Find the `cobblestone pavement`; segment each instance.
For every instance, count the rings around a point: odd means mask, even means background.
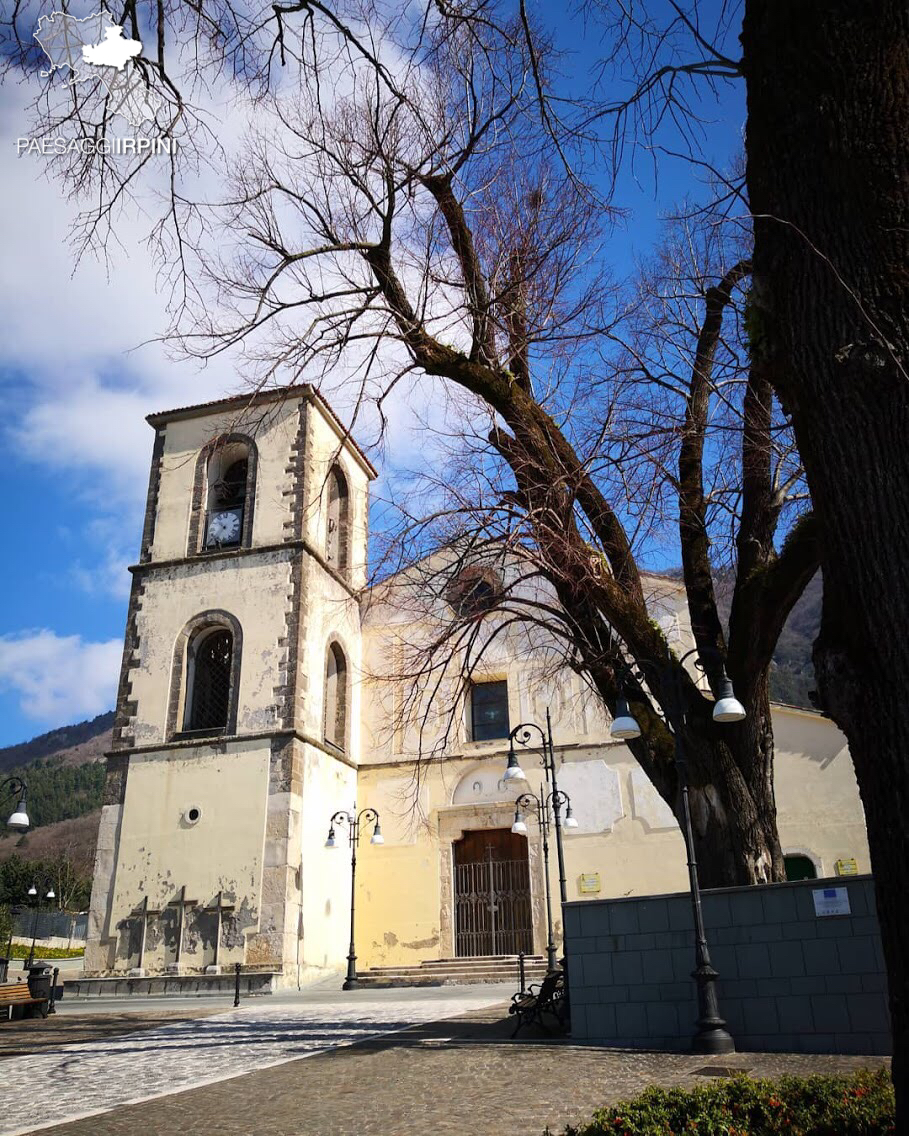
[[[504,1003],[469,1008],[462,994],[459,1017],[439,1020],[456,999],[394,998],[407,992],[387,991],[388,998],[352,1003],[335,999],[218,1016],[172,1028],[173,1038],[162,1042],[163,1028],[123,1039],[123,1049],[105,1058],[108,1041],[77,1076],[87,1101],[104,1100],[105,1114],[48,1126],[52,1117],[62,1121],[73,1114],[74,1069],[83,1062],[77,1045],[59,1051],[54,1071],[41,1065],[49,1055],[1,1062],[5,1087],[0,1092],[0,1117],[21,1126],[5,1132],[28,1132],[20,1110],[32,1084],[43,1085],[42,1096],[55,1103],[42,1111],[43,1136],[271,1136],[541,1136],[547,1125],[555,1133],[590,1116],[597,1106],[636,1094],[649,1084],[692,1086],[705,1080],[698,1070],[733,1067],[757,1076],[845,1071],[884,1064],[882,1059],[806,1055],[740,1054],[722,1058],[598,1048],[532,1034],[512,1042]],[[180,1064],[186,1060],[206,1066],[219,1061],[223,1079],[181,1091]],[[259,1043],[273,1056],[242,1076],[242,1066]],[[353,1040],[370,1032],[371,1040],[329,1049],[331,1038]],[[418,1024],[403,1032],[376,1036],[409,1018]],[[1,1098],[6,1095],[17,1103],[18,1119],[11,1118]],[[142,1095],[155,1100],[120,1106],[117,1102]],[[237,1045],[239,1051],[225,1060],[223,1050]],[[8,1075],[19,1060],[24,1061],[15,1078]]]
[[[169,1023],[175,1024],[223,1012],[223,1008],[201,1005],[197,1004],[184,1008],[174,1009],[151,1007],[137,1012],[133,1009],[125,1010],[121,1007],[105,1012],[86,1015],[61,1010],[46,1019],[38,1017],[9,1023],[0,1022],[0,1060],[48,1050],[59,1050],[61,1046],[147,1030]]]
[[[360,992],[341,996],[333,983],[330,997],[316,990],[312,998],[261,1000],[227,1012],[181,1020],[148,1030],[60,1045],[53,1050],[36,1046],[27,1054],[6,1057],[2,1062],[3,1082],[0,1088],[0,1136],[35,1131],[71,1118],[94,1116],[127,1103],[146,1100],[288,1062],[332,1047],[345,1046],[413,1025],[458,1014],[501,1001],[504,992],[498,987],[435,989],[422,998],[388,996],[397,992]],[[30,1031],[17,1029],[19,1040],[25,1043]],[[72,1008],[66,1007],[68,1021],[77,1017]],[[96,1118],[89,1130],[98,1131]],[[40,1084],[40,1093],[29,1090]]]

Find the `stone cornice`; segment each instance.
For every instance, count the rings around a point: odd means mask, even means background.
[[[128,570],[135,575],[147,575],[159,570],[164,570],[180,567],[202,566],[211,562],[240,559],[279,552],[296,552],[303,551],[313,558],[352,598],[359,599],[358,593],[346,579],[305,539],[296,539],[276,543],[245,548],[241,547],[218,550],[204,550],[193,556],[146,562],[130,565]]]
[[[250,733],[213,736],[208,738],[178,739],[168,742],[161,742],[144,745],[132,745],[125,748],[105,752],[105,758],[120,758],[129,757],[135,754],[196,750],[217,751],[225,752],[228,748],[240,743],[263,741],[270,741],[275,738],[292,738],[318,749],[339,762],[355,770],[359,768],[356,762],[338,749],[309,735],[293,729],[274,730]]]

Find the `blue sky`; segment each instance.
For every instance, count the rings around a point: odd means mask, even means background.
[[[138,546],[152,433],[143,416],[152,410],[204,400],[237,389],[237,380],[226,360],[200,374],[192,364],[169,361],[159,344],[138,347],[165,326],[164,299],[156,289],[155,269],[142,242],[143,219],[123,216],[116,230],[122,245],[108,266],[86,259],[75,272],[67,235],[73,211],[48,176],[48,159],[33,155],[15,158],[15,139],[28,132],[28,85],[9,83],[0,89],[0,306],[0,386],[3,396],[4,485],[0,503],[4,556],[0,608],[0,745],[21,741],[53,727],[95,715],[113,706],[132,563]],[[617,276],[625,273],[658,237],[660,214],[687,194],[699,194],[698,177],[685,162],[665,161],[658,186],[623,173],[615,203],[629,212],[613,238],[612,255]],[[707,127],[707,154],[722,165],[738,149],[744,112],[740,89],[709,110],[715,121]],[[563,42],[577,50],[574,71],[581,75],[597,53],[576,27],[561,30]],[[409,426],[406,413],[392,427],[399,451],[388,455],[393,464],[407,466]],[[37,15],[54,10],[49,3],[37,5]]]

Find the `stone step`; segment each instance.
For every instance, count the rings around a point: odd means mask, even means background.
[[[378,977],[389,975],[432,978],[442,976],[456,976],[468,979],[472,976],[498,977],[502,980],[506,981],[518,976],[519,972],[517,968],[453,968],[447,969],[443,968],[381,967],[362,972],[372,974]],[[543,967],[525,968],[525,976],[539,977],[545,974],[547,969]]]
[[[518,965],[519,960],[517,955],[469,956],[428,960],[424,960],[420,965],[427,968],[432,967],[465,966],[474,965],[482,966],[489,965]],[[525,966],[537,963],[542,964],[546,961],[542,955],[524,955]]]
[[[411,965],[391,966],[377,966],[369,969],[375,973],[405,973],[420,974],[449,973],[453,972],[462,973],[485,972],[518,973],[519,969],[516,963],[506,965],[462,966],[440,966],[432,967]],[[546,967],[545,963],[525,964],[525,973],[531,973],[545,971]]]
[[[403,964],[399,967],[380,966],[371,969],[378,970],[449,970],[455,968],[460,970],[475,969],[503,968],[518,969],[519,963],[517,956],[473,956],[469,957],[425,960],[418,964]],[[527,969],[546,965],[543,956],[525,956],[525,965]]]
[[[66,1001],[111,997],[122,997],[215,996],[234,995],[236,976],[228,971],[219,975],[202,974],[171,976],[85,978],[66,979],[63,995]],[[241,973],[241,997],[273,994],[281,973],[272,971],[246,972]]]
[[[468,957],[427,960],[418,965],[378,966],[362,972],[358,977],[361,984],[373,988],[415,986],[468,985],[519,982],[519,961],[517,956],[472,956]],[[546,972],[546,965],[542,956],[525,956],[525,982],[542,980]]]
[[[398,975],[392,974],[374,975],[367,971],[357,975],[360,986],[375,988],[454,986],[493,984],[499,984],[511,981],[517,990],[518,977],[500,974],[477,974],[453,975],[442,972],[419,975]]]
[[[517,971],[492,970],[484,971],[475,970],[465,971],[413,971],[389,969],[380,972],[369,970],[360,972],[361,976],[365,976],[378,981],[390,978],[429,982],[440,981],[448,981],[469,984],[473,982],[518,982],[519,976]],[[525,980],[537,981],[545,976],[545,969],[525,971]]]

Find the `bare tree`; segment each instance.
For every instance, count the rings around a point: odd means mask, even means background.
[[[331,378],[341,367],[359,405],[382,403],[404,375],[442,378],[475,399],[494,423],[488,442],[514,481],[507,493],[510,527],[529,545],[573,627],[576,662],[610,706],[620,692],[617,667],[622,654],[636,661],[646,680],[633,693],[646,732],[634,752],[666,801],[677,803],[671,736],[657,707],[667,671],[679,665],[665,637],[648,617],[638,559],[642,535],[654,527],[652,506],[677,502],[679,543],[695,643],[714,684],[726,668],[751,714],[722,739],[710,720],[710,702],[687,674],[688,744],[705,882],[745,882],[783,873],[773,803],[767,666],[785,616],[817,564],[811,521],[789,528],[783,513],[792,479],[775,467],[779,429],[768,384],[753,369],[726,389],[724,322],[736,308],[750,269],[748,258],[720,259],[715,280],[702,276],[666,305],[639,303],[640,321],[612,352],[621,327],[615,292],[604,266],[610,212],[578,175],[586,136],[577,116],[585,107],[552,97],[549,46],[523,7],[428,5],[418,23],[379,3],[330,7],[306,1],[251,14],[248,9],[187,7],[176,2],[146,13],[157,38],[156,76],[181,114],[189,100],[168,70],[168,42],[201,44],[196,80],[228,68],[241,75],[255,99],[256,116],[243,160],[233,164],[227,198],[203,209],[172,185],[158,239],[176,275],[174,343],[202,359],[227,350],[240,352],[258,383],[282,375]],[[711,536],[720,515],[727,517],[739,570],[728,636],[720,623],[711,573]],[[721,488],[705,479],[736,436],[740,439],[741,486]],[[687,347],[658,330],[673,308],[692,336]],[[104,169],[64,169],[76,189],[104,182]],[[277,61],[295,68],[296,83],[270,84]],[[134,3],[122,14],[136,29],[139,10]],[[641,403],[640,379],[651,391]]]
[[[792,5],[751,0],[709,6],[690,0],[653,15],[624,0],[594,0],[589,10],[612,49],[605,72],[608,97],[592,100],[587,124],[607,125],[613,155],[619,155],[632,133],[651,154],[684,138],[693,161],[703,161],[697,138],[697,103],[710,87],[742,81],[747,97],[745,176],[729,183],[728,194],[748,205],[754,236],[751,335],[754,372],[782,401],[790,417],[815,507],[824,584],[822,620],[814,654],[820,704],[847,735],[865,810],[890,989],[898,1115],[903,1124],[909,1105],[909,925],[904,899],[909,881],[909,840],[905,818],[909,787],[909,712],[888,694],[909,680],[909,651],[901,631],[909,602],[906,428],[909,421],[906,237],[909,101],[909,16],[901,3]]]
[[[463,391],[474,419],[491,422],[485,459],[508,471],[510,484],[479,523],[485,541],[498,528],[512,546],[532,549],[535,569],[552,587],[570,633],[570,657],[610,708],[621,691],[621,657],[635,660],[646,680],[630,691],[645,734],[632,751],[667,803],[678,804],[672,737],[665,723],[666,674],[681,667],[667,637],[649,616],[635,545],[634,509],[665,491],[679,504],[678,534],[693,635],[708,675],[716,683],[727,668],[750,714],[744,724],[720,731],[711,720],[712,702],[686,670],[682,675],[689,716],[686,732],[704,883],[727,884],[782,877],[783,866],[776,830],[767,670],[785,616],[817,566],[811,522],[794,525],[779,547],[789,489],[769,387],[733,360],[724,335],[724,320],[735,319],[750,268],[747,259],[720,260],[715,282],[694,271],[665,299],[656,284],[638,301],[636,326],[606,272],[604,247],[610,216],[564,164],[540,115],[535,77],[542,63],[520,34],[508,39],[440,18],[424,36],[420,61],[399,53],[394,71],[351,51],[344,76],[262,99],[275,129],[259,127],[249,138],[249,159],[236,168],[215,244],[195,250],[204,295],[218,300],[191,309],[173,335],[183,349],[202,358],[240,346],[261,382],[280,374],[333,376],[341,366],[359,401],[379,405],[404,375],[439,377]],[[728,636],[720,623],[711,574],[710,531],[719,516],[734,534],[739,575]],[[707,484],[708,466],[717,472],[727,432],[738,437],[741,486]],[[692,334],[690,341],[656,332],[672,311]],[[644,400],[623,394],[644,384],[659,393]]]

